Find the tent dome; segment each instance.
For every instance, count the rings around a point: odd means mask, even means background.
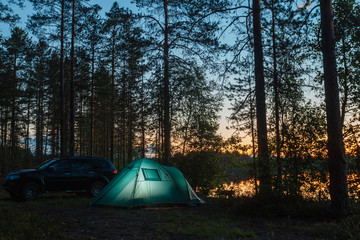
[[[91,205],[109,205],[126,207],[130,207],[153,204],[168,204],[175,203],[179,204],[183,203],[190,204],[199,204],[205,202],[198,197],[182,174],[177,168],[173,167],[164,166],[150,159],[143,158],[141,159],[135,160],[125,166],[99,194],[92,202]]]

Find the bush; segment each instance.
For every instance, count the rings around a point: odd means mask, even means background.
[[[200,152],[191,152],[186,155],[178,154],[172,159],[174,166],[178,168],[183,173],[185,177],[193,188],[198,190],[201,194],[208,195],[209,191],[221,184],[226,176],[227,164],[221,159],[221,155],[215,152],[209,151],[202,151]]]

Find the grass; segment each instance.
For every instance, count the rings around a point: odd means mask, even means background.
[[[246,239],[250,238],[253,239],[257,236],[254,232],[250,231],[245,231],[237,227],[232,225],[229,219],[225,218],[216,218],[212,217],[210,218],[195,214],[191,213],[184,213],[180,211],[169,211],[159,218],[159,224],[157,228],[158,231],[165,231],[169,233],[178,235],[191,236],[197,238],[204,238],[211,239],[215,238],[226,239]]]
[[[347,239],[351,240],[360,239],[360,210],[358,205],[353,204],[353,212],[351,215],[344,217],[340,219],[330,219],[323,221],[315,223],[312,227],[308,229],[309,233],[312,233],[312,235],[320,237],[333,237],[330,239]]]
[[[76,239],[89,239],[89,236],[102,237],[102,228],[98,226],[112,226],[114,222],[120,226],[125,223],[132,228],[126,230],[122,234],[137,233],[138,237],[149,233],[156,239],[214,239],[261,239],[268,234],[274,232],[276,236],[290,236],[299,239],[305,236],[322,239],[360,239],[360,203],[352,203],[352,214],[341,218],[334,217],[331,213],[328,202],[312,202],[299,199],[269,199],[265,201],[255,198],[215,199],[210,199],[211,204],[196,208],[137,208],[133,209],[113,208],[87,208],[92,199],[69,194],[47,194],[34,201],[22,202],[11,201],[7,193],[0,190],[0,240],[23,240],[72,239],[70,233],[65,233],[70,225],[78,234]],[[146,227],[140,232],[136,232],[139,227]],[[95,225],[93,232],[84,230],[92,229]],[[74,225],[74,218],[78,224]]]
[[[239,215],[244,215],[255,216],[264,219],[266,228],[277,231],[287,231],[297,233],[305,234],[309,236],[324,239],[346,239],[351,240],[360,239],[360,203],[352,203],[352,213],[347,216],[339,216],[332,213],[331,211],[329,202],[320,202],[308,201],[300,199],[291,199],[287,198],[267,199],[266,201],[256,198],[243,197],[228,201],[220,200],[225,205]]]
[[[48,240],[50,239],[55,240],[59,239],[63,240],[70,239],[66,234],[65,231],[68,225],[68,219],[59,219],[55,217],[50,213],[46,213],[47,209],[51,209],[51,211],[61,211],[65,209],[73,208],[75,209],[80,206],[85,206],[89,199],[76,197],[70,194],[55,194],[43,195],[38,199],[34,201],[15,201],[11,200],[9,195],[5,191],[1,190],[0,195],[0,240]]]
[[[45,217],[35,213],[6,207],[0,209],[0,240],[33,240],[64,239],[68,239],[64,232],[64,228],[66,224],[59,224],[59,220],[48,217]]]
[[[276,218],[289,217],[299,219],[305,219],[319,220],[326,219],[331,217],[330,206],[330,202],[320,202],[308,201],[300,199],[294,198],[270,198],[264,199],[256,197],[240,197],[242,198],[224,199],[217,199],[217,204],[223,205],[227,208],[231,209],[235,213],[248,215],[265,218]]]

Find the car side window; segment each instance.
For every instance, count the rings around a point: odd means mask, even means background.
[[[72,170],[75,171],[85,171],[91,169],[92,167],[89,163],[83,162],[73,162],[72,165]]]
[[[108,161],[98,160],[94,160],[93,165],[95,169],[106,169],[110,167],[108,163],[106,162]]]
[[[59,172],[70,172],[71,170],[71,161],[65,160],[61,160],[63,161],[58,161],[52,165],[50,166],[53,167],[54,171]]]

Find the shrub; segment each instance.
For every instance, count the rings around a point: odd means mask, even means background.
[[[226,171],[228,164],[221,159],[221,155],[215,152],[211,151],[203,151],[199,152],[191,152],[185,155],[179,154],[175,155],[173,159],[172,159],[174,166],[178,168],[183,173],[185,177],[190,183],[193,188],[199,190],[201,194],[207,195],[211,189],[213,189],[222,183],[226,175]]]

